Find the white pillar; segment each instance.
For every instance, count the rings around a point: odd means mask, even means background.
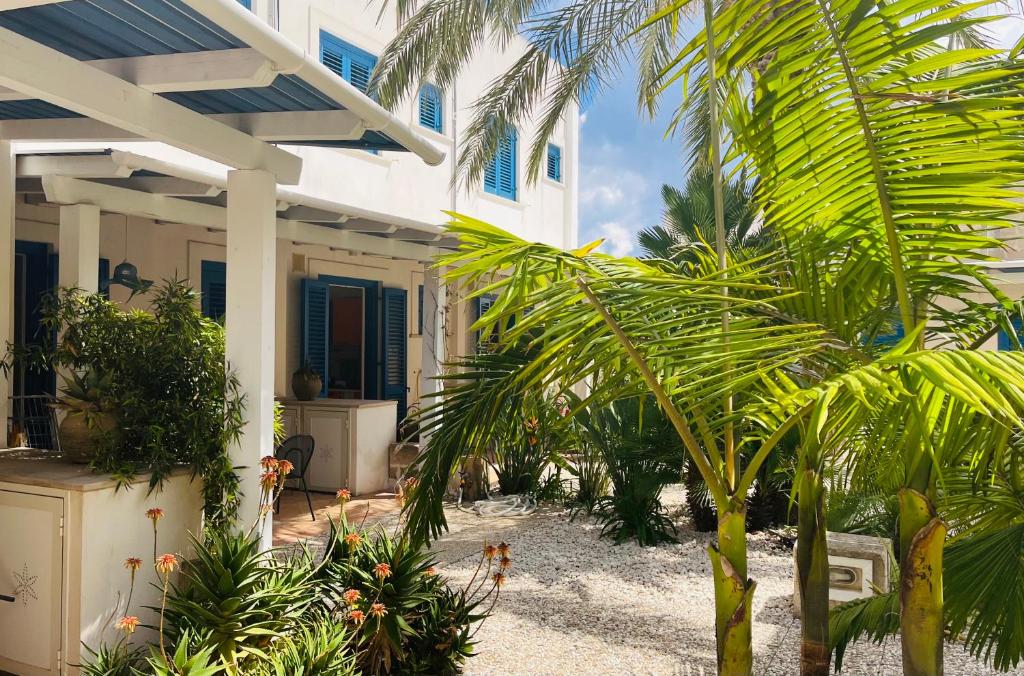
[[[422,320],[423,328],[420,391],[421,400],[420,405],[421,410],[436,403],[438,399],[429,395],[441,390],[441,383],[435,379],[441,372],[441,367],[446,358],[445,331],[446,288],[440,279],[440,271],[428,264],[424,273],[423,315]],[[422,434],[420,444],[426,444],[427,436]]]
[[[59,286],[67,288],[77,287],[89,293],[98,292],[99,260],[99,242],[100,208],[94,205],[80,204],[60,206],[60,221],[58,245],[59,265],[58,276]]]
[[[14,335],[14,258],[15,224],[15,154],[11,143],[0,139],[0,275],[0,356],[7,353],[7,343],[13,343]],[[12,393],[12,381],[5,371],[0,370],[0,448],[6,448],[8,440],[7,424],[10,413],[9,398]]]
[[[259,458],[273,453],[273,418],[274,410],[276,231],[276,180],[272,173],[261,170],[234,170],[228,173],[226,279],[226,354],[228,365],[236,373],[246,400],[244,415],[246,422],[239,441],[231,450],[234,465],[245,467],[240,470],[242,497],[239,510],[239,525],[247,529],[258,517],[259,480]],[[272,529],[269,514],[264,533],[266,546],[271,545]]]

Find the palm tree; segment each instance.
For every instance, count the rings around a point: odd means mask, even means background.
[[[932,515],[934,489],[943,463],[964,463],[963,451],[935,454],[936,447],[949,442],[939,416],[980,416],[969,460],[984,470],[987,458],[1002,451],[996,431],[1017,424],[1018,400],[975,394],[1022,386],[1017,360],[1002,354],[973,357],[923,351],[926,320],[943,319],[939,299],[968,299],[977,289],[991,289],[978,252],[998,244],[982,229],[1005,226],[1015,209],[1008,187],[1020,179],[1017,64],[997,64],[982,50],[934,48],[935,40],[970,28],[966,11],[947,2],[902,0],[877,6],[845,0],[756,1],[724,5],[698,36],[676,51],[684,3],[584,1],[534,16],[534,4],[431,0],[411,19],[384,56],[375,79],[383,102],[395,104],[424,76],[446,86],[482,39],[526,29],[532,46],[480,99],[459,163],[465,177],[480,176],[506,126],[523,118],[543,99],[545,112],[528,161],[535,176],[549,133],[568,105],[607,76],[636,46],[641,61],[639,91],[644,109],[686,77],[692,102],[708,91],[710,120],[729,119],[727,160],[745,164],[756,179],[764,217],[785,247],[788,261],[742,260],[726,266],[721,156],[713,160],[717,262],[703,260],[700,275],[683,280],[659,266],[539,248],[463,218],[452,229],[463,238],[464,250],[442,262],[457,266],[450,279],[481,293],[504,292],[479,327],[500,326],[512,316],[532,310],[509,334],[538,329],[537,356],[525,362],[467,364],[440,406],[424,415],[435,431],[423,460],[424,469],[450,470],[447,458],[478,447],[496,402],[525,386],[563,386],[599,372],[607,376],[591,398],[594,403],[647,388],[662,407],[710,487],[720,514],[718,547],[711,553],[715,572],[720,672],[750,673],[750,601],[754,586],[747,578],[743,498],[764,458],[791,427],[800,429],[806,442],[798,485],[803,564],[804,614],[804,672],[817,673],[828,666],[827,583],[822,468],[857,436],[899,420],[884,439],[906,450],[901,529],[904,566],[903,635],[908,674],[941,671],[941,598],[928,591],[940,587],[942,526]],[[766,388],[766,441],[745,468],[735,466],[736,446],[730,447],[731,398],[737,391]],[[909,338],[887,357],[863,348],[864,335],[876,335],[894,304]],[[410,505],[410,524],[426,532],[443,527],[436,486]],[[713,111],[720,95],[727,117]],[[720,152],[721,139],[711,138],[711,153]],[[494,279],[494,269],[508,270],[508,278]]]
[[[823,463],[835,453],[856,466],[882,448],[899,447],[900,487],[901,610],[905,673],[915,674],[942,672],[942,546],[947,529],[935,510],[935,495],[941,471],[967,463],[982,475],[1006,446],[1007,431],[1019,423],[1018,401],[1012,396],[977,396],[995,386],[994,372],[1017,381],[1021,363],[1010,355],[978,355],[964,351],[974,342],[954,339],[943,303],[968,305],[971,293],[994,292],[996,302],[1007,303],[984,273],[982,249],[998,246],[990,230],[1013,224],[1010,187],[1022,177],[1019,153],[1013,150],[1019,136],[1020,63],[996,60],[992,51],[956,47],[955,38],[972,24],[964,8],[933,0],[921,6],[902,1],[883,5],[807,0],[783,5],[763,0],[729,5],[714,18],[720,62],[752,75],[752,85],[732,83],[726,95],[735,116],[733,153],[758,179],[758,200],[796,265],[800,317],[812,318],[837,333],[870,317],[861,301],[873,294],[893,298],[907,338],[887,355],[862,365],[848,364],[818,385],[801,387],[793,405],[803,412],[811,396],[814,425],[805,435],[803,473],[799,478],[802,588],[827,585],[823,511],[810,506],[821,504]],[[664,72],[663,89],[680,80],[706,78],[705,34],[698,34]],[[822,612],[804,607],[804,660],[818,664],[814,673],[827,671],[827,627]],[[950,432],[951,420],[971,424],[981,416],[970,439]],[[938,341],[961,351],[942,355],[924,349]],[[863,437],[876,441],[871,445],[853,443]],[[948,38],[949,50],[936,43]]]
[[[661,223],[641,231],[638,236],[639,245],[646,257],[669,260],[691,267],[697,258],[689,253],[694,247],[708,251],[715,241],[714,180],[712,169],[706,163],[692,168],[682,189],[667,185],[662,186],[662,197],[665,209]],[[763,252],[774,244],[770,232],[759,225],[757,206],[753,199],[754,186],[741,179],[724,184],[723,196],[727,247],[733,256],[756,255]]]

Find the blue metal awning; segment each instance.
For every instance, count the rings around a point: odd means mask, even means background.
[[[105,60],[243,49],[255,47],[209,17],[203,4],[184,0],[66,0],[0,12],[0,26],[80,61]],[[299,72],[278,73],[267,86],[158,92],[162,97],[203,115],[351,110],[367,120],[376,107],[387,124],[371,123],[360,138],[340,140],[278,139],[274,142],[384,150],[414,150],[431,164],[437,164],[442,156],[417,134],[338,77],[328,93],[323,86],[325,74],[317,71],[311,79],[309,63]],[[43,100],[30,98],[19,100],[0,100],[0,120],[29,120],[77,118],[79,114]],[[263,44],[272,39],[284,42],[276,33],[270,38],[256,31]],[[251,36],[256,28],[250,24],[244,26]],[[211,5],[218,5],[225,0],[206,0]],[[223,17],[225,7],[216,7]],[[238,4],[234,7],[240,12],[246,12]]]

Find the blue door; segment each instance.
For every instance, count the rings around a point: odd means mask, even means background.
[[[407,371],[407,337],[408,333],[407,322],[407,293],[405,289],[383,288],[383,341],[382,350],[384,357],[384,385],[383,398],[397,401],[397,422],[405,418],[408,400]]]

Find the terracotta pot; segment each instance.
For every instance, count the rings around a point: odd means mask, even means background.
[[[323,384],[320,374],[307,366],[300,368],[293,373],[292,380],[292,388],[294,396],[301,401],[310,401],[315,399],[320,395]]]
[[[93,427],[89,427],[81,413],[67,413],[60,425],[58,431],[61,449],[67,459],[77,464],[87,464],[92,461],[96,454],[101,436],[116,432],[118,425],[116,417],[112,414],[98,414],[93,417]]]

